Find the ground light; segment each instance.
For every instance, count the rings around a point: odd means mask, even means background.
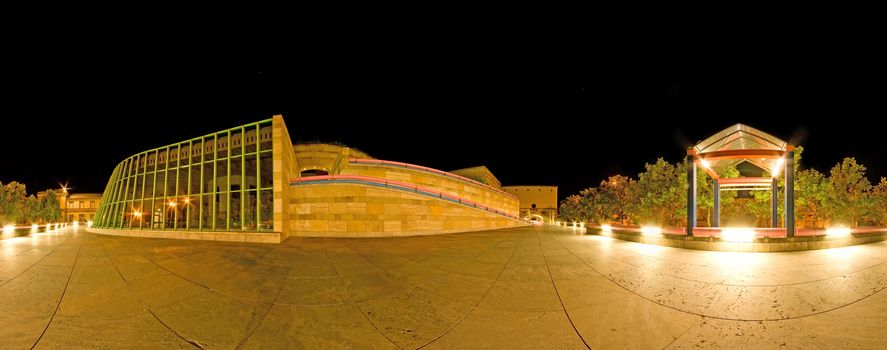
[[[605,232],[612,232],[612,226],[608,224],[604,224],[602,225],[601,225],[600,229]]]
[[[39,228],[39,225],[35,224],[32,224],[31,228],[32,232],[37,232]]]
[[[661,235],[662,233],[662,229],[661,227],[653,226],[645,226],[641,227],[641,233],[646,236],[650,236]]]
[[[88,222],[87,220],[87,227],[92,227],[93,225],[93,221],[89,220]]]
[[[3,227],[3,233],[6,234],[10,234],[14,232],[15,228],[15,226],[11,225],[7,225]]]
[[[732,242],[752,242],[755,238],[755,231],[750,228],[725,228],[721,233],[721,239],[725,241]]]
[[[842,227],[835,227],[831,228],[827,228],[826,231],[826,236],[842,237],[846,237],[851,235],[851,231],[850,228]]]

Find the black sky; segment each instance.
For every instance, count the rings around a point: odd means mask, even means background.
[[[858,8],[734,7],[656,7],[626,5],[576,7],[544,2],[520,3],[509,7],[418,4],[355,7],[341,2],[295,7],[264,5],[214,5],[210,7],[152,4],[107,4],[83,1],[58,8],[17,8],[0,11],[5,28],[0,70],[0,181],[25,181],[31,193],[66,181],[77,191],[101,191],[113,167],[127,156],[144,150],[283,113],[294,141],[338,141],[365,151],[377,158],[409,162],[447,170],[485,164],[506,184],[559,184],[561,198],[617,173],[635,176],[658,157],[679,161],[688,145],[739,121],[805,145],[803,165],[825,171],[845,156],[854,156],[868,167],[871,179],[887,175],[883,125],[885,114],[884,58],[877,9]]]

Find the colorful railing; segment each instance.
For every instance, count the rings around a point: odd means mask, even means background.
[[[368,159],[350,159],[348,163],[353,164],[371,165],[401,168],[432,173],[453,179],[465,182],[488,189],[495,192],[500,193],[512,198],[517,199],[517,197],[511,194],[483,183],[455,174],[440,170],[422,166],[406,163],[391,161]]]
[[[425,187],[403,182],[372,177],[352,175],[326,175],[324,176],[314,176],[295,178],[290,178],[290,186],[296,186],[318,184],[331,184],[335,183],[342,184],[359,184],[380,187],[414,193],[425,196],[445,200],[454,203],[478,209],[517,220],[517,216],[509,214],[500,210],[479,204],[475,202]]]
[[[747,228],[755,232],[755,238],[787,238],[786,228]],[[693,237],[721,237],[724,230],[737,229],[728,227],[697,227],[693,229]],[[801,228],[796,230],[795,237],[804,237],[827,236],[827,230],[823,228]],[[848,234],[857,235],[861,235],[887,232],[887,227],[858,227],[856,228],[848,229]],[[660,227],[662,235],[686,235],[686,228],[682,227]],[[642,228],[638,226],[626,226],[612,225],[611,229],[615,231],[620,231],[641,233]],[[603,229],[600,225],[589,224],[585,227],[596,229]]]

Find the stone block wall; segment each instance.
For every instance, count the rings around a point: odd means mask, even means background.
[[[289,192],[288,225],[291,229],[289,236],[357,237],[379,237],[425,235],[474,231],[525,226],[523,222],[478,209],[442,200],[403,191],[357,184],[292,185]]]
[[[463,181],[438,174],[404,168],[400,168],[383,166],[352,163],[340,173],[344,175],[356,175],[373,177],[404,182],[425,187],[476,202],[481,205],[494,208],[515,216],[519,216],[519,200],[515,197],[502,192],[496,191],[488,187]]]

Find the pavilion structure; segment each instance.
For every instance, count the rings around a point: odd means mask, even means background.
[[[686,161],[688,178],[687,213],[687,223],[686,234],[692,236],[696,225],[697,201],[696,177],[698,166],[713,179],[713,194],[714,204],[712,222],[713,227],[720,227],[720,192],[730,190],[770,190],[772,194],[771,207],[771,227],[778,228],[777,180],[781,172],[785,178],[785,197],[784,223],[787,237],[793,237],[795,232],[794,209],[794,189],[793,154],[794,146],[760,130],[741,124],[736,124],[720,132],[689,148]],[[737,165],[746,161],[763,170],[765,176],[758,177],[721,178],[716,170],[725,167]]]

